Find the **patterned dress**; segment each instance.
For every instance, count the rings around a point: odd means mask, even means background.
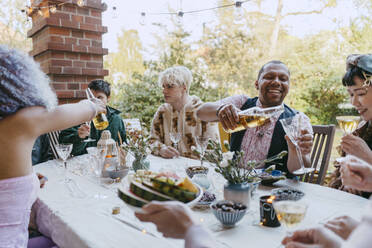
[[[201,121],[196,115],[197,109],[204,103],[196,96],[190,96],[182,111],[179,112],[173,109],[171,105],[166,103],[161,105],[156,112],[153,121],[152,119],[150,140],[152,153],[155,155],[159,155],[160,148],[173,145],[170,136],[170,132],[177,132],[181,133],[181,139],[178,144],[177,150],[179,151],[181,156],[197,159],[199,157],[190,149],[193,146],[197,147],[195,137],[203,135],[210,138],[218,142],[219,138],[217,123],[207,122]]]

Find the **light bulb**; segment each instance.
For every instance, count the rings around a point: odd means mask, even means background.
[[[237,23],[241,23],[244,17],[244,11],[242,7],[242,2],[240,1],[236,1],[235,4],[234,22]]]
[[[77,4],[79,7],[83,7],[85,5],[85,1],[83,0],[78,0],[77,3]]]
[[[183,23],[183,18],[184,12],[180,11],[177,13],[176,22],[178,25],[182,25]]]
[[[26,13],[28,14],[26,15],[30,15],[33,11],[33,8],[31,7],[27,7]]]
[[[50,9],[51,14],[52,13],[56,13],[57,11],[57,7],[55,6],[51,6]]]
[[[145,12],[141,12],[141,16],[139,21],[140,25],[144,26],[145,24],[146,26],[146,13]]]
[[[118,15],[116,6],[113,6],[112,10],[113,8],[113,14],[112,18],[114,19],[118,18]]]

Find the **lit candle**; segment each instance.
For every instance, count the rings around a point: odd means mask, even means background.
[[[272,227],[276,227],[280,226],[280,224],[276,216],[275,210],[274,209],[272,203],[275,198],[275,196],[267,195],[265,196],[261,196],[260,199],[260,223],[265,226]]]

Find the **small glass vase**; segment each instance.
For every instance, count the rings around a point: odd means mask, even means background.
[[[241,203],[245,205],[246,205],[247,209],[249,209],[251,198],[252,183],[240,183],[234,184],[228,183],[224,185],[224,199],[227,200],[232,201],[236,203]]]
[[[135,156],[135,158],[132,164],[132,167],[135,172],[138,170],[148,170],[150,165],[149,161],[145,158],[147,157],[139,156]]]

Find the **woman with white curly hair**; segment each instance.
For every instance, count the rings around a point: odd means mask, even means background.
[[[55,94],[49,86],[49,80],[36,63],[27,54],[0,45],[0,158],[0,247],[26,247],[28,242],[28,228],[31,207],[37,197],[37,193],[40,186],[39,181],[32,169],[31,154],[33,145],[37,137],[45,133],[70,127],[92,119],[98,111],[105,111],[101,102],[93,103],[87,100],[74,104],[69,104],[57,106],[57,99]]]
[[[163,90],[164,99],[165,103],[160,106],[155,114],[154,118],[151,125],[151,132],[150,141],[153,154],[166,158],[172,158],[180,155],[185,157],[198,158],[191,149],[192,146],[196,146],[196,136],[204,136],[218,141],[218,128],[216,124],[202,121],[196,116],[196,112],[203,102],[196,96],[190,96],[189,91],[193,78],[190,70],[183,66],[173,66],[160,73],[159,78],[159,85]],[[180,133],[180,140],[177,145],[172,143],[170,136],[171,133]]]

